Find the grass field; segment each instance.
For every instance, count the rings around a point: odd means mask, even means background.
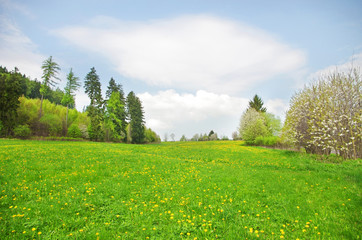
[[[242,142],[223,141],[209,142],[166,143],[155,145],[135,145],[83,142],[69,142],[0,140],[0,239],[210,239],[360,239],[362,222],[361,180],[362,174],[360,159],[339,164],[323,163],[303,154],[293,152],[242,146]]]

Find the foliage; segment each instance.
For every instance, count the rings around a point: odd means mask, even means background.
[[[74,104],[74,99],[75,93],[79,88],[80,87],[79,78],[75,76],[72,70],[73,69],[71,69],[67,76],[67,81],[66,86],[64,90],[64,96],[62,100],[62,105],[63,103],[66,107],[67,106],[71,104]]]
[[[75,105],[75,101],[74,96],[75,98],[75,93],[78,89],[80,87],[79,78],[75,76],[72,70],[72,68],[67,76],[67,82],[66,86],[64,90],[65,94],[63,96],[62,101],[61,99],[62,104],[66,106],[67,107],[66,120],[65,126],[67,129],[68,123],[68,118],[69,106],[72,105],[74,106]]]
[[[258,137],[269,136],[270,134],[266,125],[266,121],[263,113],[257,111],[253,108],[250,108],[244,112],[241,118],[240,122],[239,133],[242,139],[248,144],[253,144],[255,139]]]
[[[280,145],[280,138],[277,136],[260,136],[256,137],[253,143],[253,144],[257,146],[261,146],[276,147]]]
[[[329,75],[322,76],[319,80],[309,86],[305,86],[304,89],[294,95],[290,102],[290,108],[286,116],[286,120],[283,131],[283,139],[292,143],[299,147],[303,147],[308,153],[323,154],[329,154],[333,152],[344,158],[360,158],[362,155],[362,118],[361,101],[362,97],[361,90],[361,72],[357,69],[352,69],[349,73],[335,72]]]
[[[101,85],[99,77],[94,67],[92,67],[89,73],[86,75],[85,80],[84,89],[85,87],[85,93],[88,94],[89,97],[91,102],[90,101],[90,105],[95,106],[100,109],[103,105],[103,100],[101,90]]]
[[[265,124],[267,128],[270,135],[274,136],[278,136],[281,130],[282,126],[281,127],[281,122],[280,118],[279,118],[272,114],[267,112],[263,113],[265,120]]]
[[[107,141],[112,140],[110,141],[118,142],[123,141],[126,136],[124,126],[126,125],[125,120],[125,107],[123,103],[121,102],[120,93],[115,91],[111,94],[110,98],[107,102],[105,115],[106,139]]]
[[[88,131],[89,137],[92,140],[99,141],[104,139],[104,133],[102,129],[103,115],[103,100],[101,90],[101,84],[98,76],[94,67],[90,71],[85,78],[85,91],[88,95],[90,99],[90,104],[87,108],[88,115],[90,119],[90,123],[88,127]]]
[[[125,100],[124,95],[123,88],[121,84],[117,84],[113,78],[111,78],[109,82],[109,84],[107,88],[106,95],[106,99],[110,99],[111,96],[113,92],[118,92],[121,102],[124,102]]]
[[[46,95],[47,92],[49,87],[54,87],[60,79],[57,76],[59,70],[60,72],[60,68],[59,65],[55,62],[53,60],[51,55],[49,58],[44,61],[41,67],[43,71],[42,77],[43,81],[40,90],[41,95]]]
[[[261,98],[257,95],[255,95],[252,100],[249,101],[249,105],[248,109],[252,108],[259,112],[266,112],[267,110],[264,106],[263,108],[264,103]]]
[[[196,239],[360,239],[360,214],[362,210],[360,190],[362,170],[360,160],[333,164],[316,161],[312,156],[294,152],[243,146],[240,141],[184,142],[171,142],[159,144],[135,145],[82,142],[26,141],[0,139],[0,162],[1,182],[0,186],[1,208],[0,235],[2,239]]]
[[[82,138],[83,136],[83,135],[78,125],[77,124],[73,124],[68,128],[67,135],[68,137],[75,138]]]
[[[29,138],[31,134],[31,131],[28,125],[24,124],[26,125],[18,125],[18,126],[14,128],[14,136],[18,138],[25,139]]]
[[[54,126],[57,130],[55,129],[56,135],[66,135],[65,127],[65,123],[66,109],[64,106],[56,105],[45,99],[43,104],[43,108],[44,116],[48,114],[55,115],[58,117],[52,117],[48,118],[48,115],[39,122],[38,115],[39,107],[41,99],[28,99],[24,97],[19,97],[20,104],[17,110],[18,117],[16,123],[20,125],[27,124],[30,128],[32,130],[32,134],[36,136],[48,136],[51,132],[49,128],[50,126]],[[80,126],[89,124],[89,119],[86,113],[81,113],[74,109],[69,109],[69,123],[72,124],[74,123]],[[39,129],[39,125],[42,127]],[[54,130],[53,133],[54,136]]]
[[[149,128],[145,128],[144,137],[145,135],[145,142],[148,143],[157,143],[161,142],[161,140],[159,136],[153,131]]]
[[[49,57],[49,58],[44,61],[41,68],[42,68],[43,72],[42,78],[43,80],[40,89],[41,99],[39,111],[39,119],[41,118],[42,114],[42,107],[44,96],[46,96],[50,89],[50,87],[54,87],[57,83],[57,80],[60,80],[57,76],[59,70],[60,72],[60,68],[58,64],[52,60],[52,56]],[[59,100],[61,100],[61,98],[59,95]]]
[[[131,138],[131,140],[127,139],[128,142],[135,143],[143,143],[144,141],[144,132],[145,127],[144,114],[142,105],[140,100],[132,91],[128,94],[127,99],[127,111],[129,122],[129,134]]]
[[[7,136],[11,135],[16,122],[17,116],[17,109],[19,105],[19,100],[18,100],[20,96],[22,91],[21,86],[21,75],[16,73],[12,74],[4,73],[0,73],[0,120],[3,125],[3,135]],[[0,131],[0,135],[2,135],[1,133]]]
[[[47,134],[45,135],[54,136],[60,136],[62,133],[62,121],[60,117],[58,115],[49,113],[45,113],[41,118],[39,121],[39,122],[45,126],[47,130]]]

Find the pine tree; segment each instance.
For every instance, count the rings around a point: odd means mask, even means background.
[[[73,104],[74,106],[75,101],[74,99],[75,91],[77,91],[80,86],[79,79],[80,78],[76,77],[71,69],[68,75],[67,76],[67,83],[65,88],[64,91],[65,92],[61,101],[64,106],[65,104],[67,108],[66,117],[66,129],[68,126],[68,115],[69,105]]]
[[[42,67],[43,73],[42,77],[43,81],[41,85],[40,91],[41,97],[41,102],[39,112],[39,119],[41,118],[42,112],[42,107],[44,96],[47,95],[48,91],[49,91],[51,86],[54,87],[60,79],[57,76],[59,70],[60,72],[60,68],[57,63],[53,61],[52,56],[51,56],[43,62]]]
[[[103,100],[101,92],[101,84],[98,76],[94,67],[92,67],[90,72],[86,75],[85,80],[85,91],[88,95],[90,99],[90,105],[86,108],[91,121],[88,130],[89,136],[91,140],[100,141],[103,137],[103,133],[101,124],[103,121]]]
[[[127,110],[129,122],[129,126],[128,128],[129,134],[126,134],[132,138],[126,140],[129,141],[133,143],[143,143],[145,138],[144,133],[144,129],[145,129],[144,125],[145,123],[144,118],[144,114],[141,102],[139,98],[132,91],[128,94],[127,99]]]
[[[263,108],[264,103],[261,98],[257,95],[255,95],[253,99],[249,101],[249,105],[248,109],[253,108],[257,111],[260,112],[266,112],[267,110],[264,106]]]

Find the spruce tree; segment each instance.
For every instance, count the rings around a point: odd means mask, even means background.
[[[103,100],[101,92],[101,84],[98,76],[94,67],[92,67],[90,72],[86,75],[85,80],[85,91],[88,95],[90,99],[90,104],[87,108],[88,115],[90,118],[90,124],[88,128],[89,137],[92,140],[98,141],[103,139],[103,133],[101,125],[103,121]]]
[[[144,133],[144,129],[145,129],[144,125],[145,123],[144,118],[144,114],[142,105],[140,100],[132,91],[128,94],[127,99],[127,110],[129,122],[129,126],[128,128],[129,134],[127,134],[132,139],[127,139],[127,141],[129,141],[133,143],[143,143],[145,138]]]
[[[257,111],[260,112],[266,112],[267,110],[264,106],[263,108],[264,103],[261,98],[257,95],[255,95],[253,99],[249,101],[249,105],[248,109],[253,108]]]

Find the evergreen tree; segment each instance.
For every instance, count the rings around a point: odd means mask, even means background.
[[[125,117],[125,109],[124,105],[121,101],[119,95],[121,94],[117,91],[115,91],[111,94],[110,98],[107,103],[105,115],[105,124],[107,128],[107,140],[111,140],[117,142],[118,142],[124,139],[126,135],[125,129],[124,125],[126,127],[124,115]]]
[[[21,79],[19,74],[0,73],[0,123],[1,121],[3,126],[2,132],[6,135],[10,135],[15,125],[17,118],[17,109],[19,105],[19,100],[18,100],[22,93],[21,83]]]
[[[59,70],[60,72],[60,68],[57,63],[53,61],[52,56],[51,56],[43,62],[42,67],[43,73],[42,77],[43,81],[40,88],[41,100],[39,112],[39,119],[41,118],[42,112],[42,106],[44,97],[48,92],[49,91],[51,86],[53,87],[58,83],[55,81],[60,79],[57,76]]]
[[[124,94],[122,85],[121,84],[117,84],[113,78],[111,78],[109,82],[108,88],[106,92],[106,98],[109,99],[111,98],[112,93],[117,92],[119,97],[119,101],[122,106],[123,111],[122,109],[121,114],[122,115],[118,116],[120,121],[121,121],[121,131],[119,134],[126,136],[126,130],[127,122],[126,120],[127,116],[125,108],[126,102]]]
[[[124,94],[123,89],[121,84],[117,84],[113,78],[111,78],[109,82],[108,88],[106,92],[106,99],[110,99],[111,96],[113,92],[119,92],[121,101],[123,100],[123,103],[125,99],[124,98]]]
[[[88,95],[90,99],[90,104],[87,108],[88,115],[90,118],[90,125],[88,126],[88,130],[89,136],[91,140],[100,141],[103,137],[103,133],[101,124],[103,121],[103,100],[101,92],[101,84],[98,76],[94,67],[92,67],[90,72],[86,75],[85,80],[85,91]]]
[[[267,110],[264,106],[263,108],[264,103],[261,98],[257,95],[255,95],[253,99],[249,101],[249,105],[248,109],[253,108],[257,111],[260,112],[266,112]]]
[[[144,125],[145,123],[144,118],[144,114],[141,102],[139,98],[133,93],[135,92],[130,92],[127,97],[127,110],[129,122],[129,127],[128,129],[129,133],[128,135],[132,138],[126,140],[129,141],[133,143],[143,143],[144,141],[144,129],[145,129]]]
[[[74,105],[75,101],[74,99],[75,93],[78,89],[80,87],[79,78],[75,76],[72,70],[72,68],[67,76],[67,82],[66,86],[64,90],[64,94],[62,100],[61,99],[62,104],[66,106],[67,107],[66,118],[66,129],[68,126],[68,117],[69,105]]]

